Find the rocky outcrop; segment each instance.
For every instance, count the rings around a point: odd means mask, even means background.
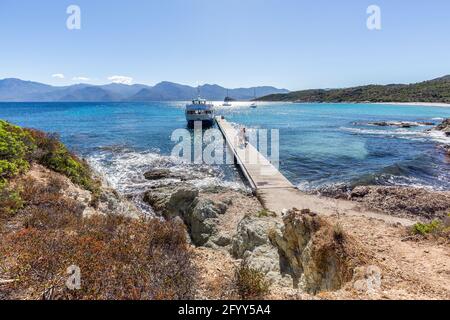
[[[177,216],[183,217],[187,215],[193,203],[199,195],[199,191],[194,186],[187,184],[181,184],[177,185],[172,185],[156,187],[151,189],[144,194],[143,200],[153,208],[155,212],[167,219],[171,219]]]
[[[270,243],[268,235],[270,230],[275,229],[281,227],[273,218],[267,217],[260,218],[258,217],[246,216],[240,223],[238,227],[237,233],[234,237],[232,241],[232,247],[231,252],[234,257],[238,259],[243,258],[247,252],[252,252],[256,248],[260,246],[266,245]]]
[[[368,123],[369,125],[387,127],[387,126],[394,127],[405,128],[409,128],[421,126],[431,126],[435,124],[432,122],[418,122],[398,121],[380,121],[378,122],[370,122]]]
[[[447,146],[444,146],[445,151],[446,151],[448,156],[450,156],[450,145],[445,145]]]
[[[445,133],[445,135],[450,137],[450,118],[449,118],[447,119],[446,119],[440,124],[434,128],[432,129],[435,131],[440,131]]]
[[[268,281],[272,284],[277,284],[286,287],[293,287],[293,282],[290,275],[282,275],[280,267],[278,249],[270,242],[269,234],[281,228],[281,222],[275,217],[268,217],[246,216],[240,223],[236,234],[233,238],[230,252],[235,259],[241,259],[251,268],[259,271],[263,273]]]
[[[294,285],[310,293],[315,294],[322,291],[333,291],[339,289],[353,278],[353,271],[356,267],[365,263],[365,258],[355,244],[353,240],[337,227],[333,227],[326,221],[307,210],[300,210],[292,209],[283,219],[284,227],[270,234],[270,239],[279,249],[281,272],[291,275],[294,280]]]
[[[416,188],[402,187],[368,186],[361,186],[353,189],[350,195],[350,200],[361,202],[368,208],[375,209],[394,215],[412,215],[417,218],[421,218],[431,219],[440,218],[446,215],[450,210],[450,192],[439,192]]]
[[[230,238],[218,233],[217,227],[219,215],[225,214],[228,208],[228,204],[220,201],[216,202],[208,199],[202,198],[198,189],[187,183],[155,187],[145,193],[143,200],[152,207],[157,214],[162,216],[166,219],[181,218],[184,223],[187,227],[193,244],[197,246],[202,246],[206,245],[224,247],[230,245],[231,241]]]
[[[197,198],[189,209],[186,215],[182,217],[189,230],[193,243],[198,246],[204,245],[209,241],[212,236],[217,234],[217,226],[218,222],[217,219],[220,214],[225,214],[227,207],[224,203],[216,203],[210,200]],[[214,243],[219,246],[229,246],[230,240],[220,236],[213,239]]]

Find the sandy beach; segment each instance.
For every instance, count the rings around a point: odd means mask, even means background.
[[[374,103],[372,104],[383,105],[389,105],[408,106],[419,106],[438,107],[443,107],[447,108],[450,107],[450,104],[446,103],[442,103],[424,102],[381,102],[379,103]]]

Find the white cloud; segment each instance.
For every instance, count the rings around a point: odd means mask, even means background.
[[[83,82],[87,82],[91,81],[91,79],[86,77],[80,76],[76,77],[73,77],[72,80],[74,81]]]
[[[108,78],[112,83],[123,84],[127,85],[131,85],[133,81],[133,79],[132,77],[122,76],[115,75]]]
[[[57,74],[53,74],[52,77],[55,78],[59,79],[63,79],[65,78],[64,74],[58,73]]]

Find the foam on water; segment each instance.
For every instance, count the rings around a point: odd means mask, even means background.
[[[162,155],[154,152],[148,151],[139,152],[127,149],[117,150],[119,151],[103,150],[95,153],[88,157],[88,161],[95,170],[101,174],[109,185],[124,194],[138,196],[150,188],[161,184],[161,181],[150,181],[144,178],[144,173],[156,168],[166,168],[175,173],[188,177],[190,183],[201,189],[218,186],[239,190],[246,190],[246,186],[239,179],[235,179],[226,175],[223,168],[219,166],[199,165],[189,164],[176,157]]]
[[[306,190],[329,184],[344,183],[349,185],[370,183],[392,185],[428,186],[437,189],[450,190],[450,161],[441,145],[450,145],[450,138],[439,132],[424,132],[428,127],[424,125],[412,128],[378,127],[370,126],[369,123],[403,121],[416,124],[440,121],[450,117],[450,108],[361,104],[328,104],[258,103],[258,109],[250,109],[250,102],[232,102],[232,107],[222,107],[223,102],[216,102],[218,115],[224,115],[228,121],[250,129],[278,129],[280,140],[280,170],[293,183]],[[144,180],[143,173],[154,168],[167,168],[190,175],[196,185],[202,188],[219,185],[237,188],[244,188],[234,166],[197,166],[184,163],[168,156],[176,143],[170,140],[174,130],[186,127],[184,109],[186,102],[150,102],[145,103],[4,103],[0,109],[0,118],[19,125],[59,133],[63,141],[70,149],[88,159],[110,184],[124,194],[137,196],[158,182]]]
[[[414,139],[420,141],[432,140],[438,143],[450,145],[450,137],[446,136],[443,132],[437,131],[428,131],[405,129],[404,128],[387,130],[381,129],[369,129],[357,128],[341,127],[340,130],[356,134],[365,135],[378,135],[395,137],[407,139]]]

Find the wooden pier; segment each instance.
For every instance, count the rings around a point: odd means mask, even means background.
[[[235,128],[226,120],[222,117],[216,117],[216,122],[223,135],[228,146],[233,153],[237,164],[251,187],[260,200],[264,208],[275,213],[280,216],[284,210],[295,208],[300,209],[310,209],[315,212],[322,214],[329,215],[342,214],[360,216],[383,220],[390,223],[398,223],[408,226],[413,224],[414,222],[408,219],[399,218],[381,213],[362,210],[353,202],[344,200],[337,200],[303,193],[299,190],[265,157],[251,144],[243,145],[239,135],[239,130]]]

